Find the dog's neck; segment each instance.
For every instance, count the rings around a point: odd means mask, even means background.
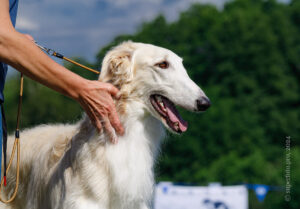
[[[125,196],[129,196],[133,198],[146,199],[150,200],[151,196],[151,192],[154,182],[153,169],[154,161],[158,153],[160,143],[165,133],[163,126],[158,120],[148,113],[142,108],[141,104],[135,101],[126,102],[126,114],[120,115],[121,121],[125,129],[125,135],[119,138],[118,144],[114,145],[110,144],[106,149],[107,158],[111,167],[111,170],[115,177],[113,185],[115,185],[118,193]]]
[[[88,116],[84,116],[83,120],[77,126],[78,131],[73,137],[66,148],[66,151],[59,163],[49,181],[49,185],[57,185],[57,179],[64,179],[66,169],[70,168],[78,174],[89,173],[80,177],[86,182],[86,188],[96,192],[103,190],[103,185],[99,183],[100,189],[95,182],[99,181],[99,171],[106,177],[107,182],[110,192],[114,197],[113,204],[127,205],[127,199],[136,202],[150,202],[154,183],[154,174],[153,170],[154,162],[159,150],[160,143],[166,133],[161,122],[148,113],[140,102],[133,100],[126,100],[126,112],[119,112],[120,119],[125,131],[124,136],[119,136],[119,140],[117,144],[111,143],[106,133],[98,134],[95,127],[92,124]],[[123,208],[133,208],[129,206]],[[116,107],[120,107],[119,103]],[[121,208],[117,206],[114,208]]]
[[[136,143],[137,148],[140,143],[147,145],[152,153],[156,154],[152,157],[156,157],[156,155],[159,149],[160,143],[162,139],[165,135],[165,130],[161,122],[155,118],[149,113],[144,109],[142,108],[138,102],[128,102],[126,108],[126,114],[120,116],[121,122],[125,129],[125,135],[119,139],[119,142],[123,140],[129,140]]]
[[[160,143],[165,134],[163,126],[158,120],[141,108],[138,102],[126,102],[126,114],[120,114],[120,119],[125,131],[124,136],[119,136],[118,144],[112,144],[109,140],[105,133],[99,135],[91,123],[87,116],[81,124],[80,133],[88,137],[87,141],[81,143],[86,143],[90,152],[99,153],[99,151],[105,149],[104,154],[93,161],[100,162],[104,160],[106,161],[108,170],[111,175],[111,187],[113,191],[119,195],[121,199],[130,197],[130,198],[150,201],[154,182],[153,169],[154,161],[158,153]]]

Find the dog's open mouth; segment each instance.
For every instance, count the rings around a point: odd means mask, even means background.
[[[173,102],[172,102],[167,98],[163,96],[156,94],[150,96],[150,101],[154,108],[164,120],[169,127],[174,131],[178,133],[181,133],[186,131],[188,126],[187,122],[183,120],[175,106]]]

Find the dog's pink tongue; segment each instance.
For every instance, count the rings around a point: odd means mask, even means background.
[[[182,119],[179,113],[175,107],[174,106],[174,105],[169,103],[169,101],[164,99],[164,104],[167,110],[168,117],[169,117],[173,124],[174,126],[177,121],[179,124],[179,128],[181,132],[185,132],[187,130],[188,124],[187,122]]]

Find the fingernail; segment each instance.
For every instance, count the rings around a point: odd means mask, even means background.
[[[113,139],[113,144],[117,144],[118,142],[118,138],[117,137]]]
[[[122,93],[117,93],[116,98],[118,101],[120,99],[122,95],[120,94]]]

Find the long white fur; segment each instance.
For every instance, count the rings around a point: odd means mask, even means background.
[[[148,44],[126,42],[110,50],[104,59],[99,80],[112,83],[120,88],[120,100],[116,101],[117,108],[123,125],[125,129],[125,135],[119,138],[118,144],[110,143],[105,133],[98,134],[86,116],[78,123],[71,125],[42,125],[21,132],[21,159],[19,192],[16,199],[9,205],[0,204],[0,208],[23,209],[143,209],[150,208],[154,183],[153,165],[159,150],[160,143],[165,134],[164,127],[165,123],[151,105],[149,100],[150,94],[159,93],[167,97],[176,104],[192,111],[196,111],[196,99],[206,94],[189,78],[182,64],[182,59],[169,50]],[[2,195],[6,197],[13,192],[16,165],[15,160],[8,175],[8,185]],[[169,69],[160,69],[156,64],[166,59],[170,64]],[[13,143],[13,137],[10,135],[8,142],[8,157]]]

